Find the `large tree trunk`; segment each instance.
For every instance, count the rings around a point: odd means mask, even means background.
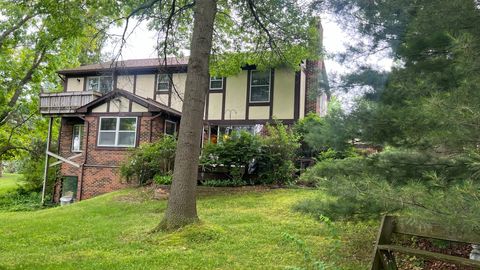
[[[211,51],[214,21],[216,10],[216,0],[197,0],[195,4],[194,17],[194,25],[191,43],[191,53],[188,64],[185,93],[174,167],[174,172],[172,185],[165,216],[159,226],[160,229],[170,230],[198,221],[196,206],[196,191],[201,135],[206,95],[208,93],[209,75],[209,56]]]

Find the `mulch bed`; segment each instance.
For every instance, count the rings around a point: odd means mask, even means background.
[[[406,241],[402,241],[404,245],[412,246],[420,249],[459,257],[468,258],[472,248],[470,244],[450,242],[443,242],[436,244],[431,239],[419,238],[414,239],[410,239]],[[431,270],[473,270],[476,268],[462,266],[458,266],[453,264],[440,261],[424,261],[420,258],[409,256],[402,254],[395,254],[399,268],[403,270],[416,270],[420,269]]]

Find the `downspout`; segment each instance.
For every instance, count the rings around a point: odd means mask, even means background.
[[[78,201],[82,200],[83,183],[84,171],[84,165],[86,164],[87,158],[88,148],[89,130],[89,123],[85,118],[84,120],[86,128],[86,134],[84,154],[84,159],[82,164],[81,165],[80,171],[79,188],[78,197]]]

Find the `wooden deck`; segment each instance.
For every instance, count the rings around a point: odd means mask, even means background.
[[[102,94],[97,92],[91,91],[81,91],[77,92],[71,92],[49,93],[44,93],[40,94],[40,113],[44,115],[53,115],[70,114],[75,113],[75,110],[80,107],[91,102],[96,99],[102,96]]]

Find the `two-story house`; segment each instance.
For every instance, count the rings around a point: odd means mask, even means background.
[[[59,149],[58,153],[52,153],[48,147],[48,155],[58,159],[53,165],[61,165],[62,183],[58,183],[56,199],[70,190],[78,201],[127,186],[120,178],[119,173],[120,164],[128,155],[128,149],[160,139],[163,134],[173,134],[177,132],[181,118],[182,102],[185,85],[187,66],[187,59],[168,58],[166,65],[160,59],[139,59],[80,66],[76,68],[57,71],[64,83],[64,91],[59,93],[42,93],[40,97],[40,112],[47,117],[61,117],[61,124],[58,141]],[[310,112],[324,113],[326,109],[327,95],[311,93],[323,69],[323,61],[306,61],[298,72],[284,67],[273,68],[265,71],[256,70],[254,66],[246,66],[236,75],[224,78],[212,77],[205,107],[203,141],[212,141],[233,129],[245,129],[254,132],[260,130],[261,126],[276,119],[286,124],[292,124]]]

